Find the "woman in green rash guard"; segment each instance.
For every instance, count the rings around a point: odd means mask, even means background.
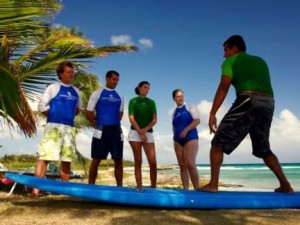
[[[146,81],[142,81],[135,89],[135,93],[139,96],[132,98],[129,102],[129,108],[128,106],[129,114],[129,118],[131,125],[131,129],[128,136],[128,140],[132,148],[134,157],[135,177],[137,185],[137,190],[143,191],[141,165],[142,167],[142,148],[143,148],[147,157],[150,169],[150,173],[151,187],[156,189],[157,175],[157,167],[155,147],[154,139],[153,134],[153,126],[156,124],[157,120],[156,104],[153,100],[147,97],[150,89],[150,83]]]

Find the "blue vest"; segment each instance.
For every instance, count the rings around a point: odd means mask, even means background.
[[[74,126],[74,121],[76,113],[76,109],[78,104],[79,98],[78,94],[74,88],[72,86],[68,87],[61,85],[58,94],[52,99],[51,100],[49,104],[50,108],[48,112],[47,122],[49,122],[63,124],[71,126]]]
[[[96,123],[97,126],[102,125],[120,125],[120,114],[121,98],[118,93],[114,90],[109,90],[103,89],[100,95],[98,102],[97,102],[95,107],[97,120]]]
[[[174,129],[174,140],[177,141],[186,141],[194,139],[198,139],[198,133],[196,128],[193,129],[188,132],[185,138],[180,138],[180,134],[184,129],[186,127],[193,121],[193,119],[190,113],[186,108],[186,106],[184,106],[180,108],[176,108],[174,115],[173,122],[172,122]]]

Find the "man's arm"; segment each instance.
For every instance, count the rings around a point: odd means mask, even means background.
[[[123,111],[119,111],[119,115],[120,121],[122,120],[124,112]]]
[[[96,117],[93,111],[90,111],[86,110],[86,117],[95,128],[96,122]]]
[[[227,76],[222,76],[218,88],[216,92],[212,106],[210,113],[209,122],[210,133],[215,133],[217,128],[217,123],[216,114],[218,110],[222,104],[224,100],[227,95],[231,82],[231,78]]]
[[[76,115],[77,115],[82,112],[82,109],[77,107],[76,110],[75,116]]]
[[[52,98],[58,93],[59,89],[60,86],[56,84],[50,84],[45,90],[45,91],[42,95],[38,104],[38,111],[42,113],[43,115],[47,117],[48,116],[48,112],[50,108],[49,104]]]

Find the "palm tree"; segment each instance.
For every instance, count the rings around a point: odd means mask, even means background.
[[[55,70],[58,63],[68,60],[73,62],[79,69],[82,75],[82,71],[93,58],[106,56],[110,53],[119,52],[125,52],[138,50],[135,46],[110,46],[96,47],[92,46],[91,41],[85,38],[79,33],[64,27],[54,28],[50,28],[50,23],[43,19],[48,16],[53,16],[61,7],[60,1],[56,0],[28,0],[24,1],[20,0],[0,0],[0,38],[1,42],[0,49],[0,116],[4,118],[9,127],[13,127],[15,122],[20,130],[27,136],[32,137],[36,132],[36,118],[28,103],[27,99],[36,100],[47,84],[53,83],[57,78]],[[97,88],[98,82],[95,76],[89,76],[79,75],[77,79],[84,79],[89,81],[79,82],[81,84],[85,82],[97,83],[86,90],[87,84],[79,88],[83,91],[82,97],[86,96],[91,92],[91,88]]]
[[[49,28],[49,23],[42,19],[53,15],[60,9],[61,5],[56,1],[47,1],[47,2],[39,0],[35,1],[31,0],[25,2],[20,0],[13,1],[9,0],[0,0],[0,38],[1,42],[0,51],[0,116],[6,119],[7,124],[11,127],[14,120],[20,128],[27,135],[31,136],[36,130],[35,121],[30,109],[22,97],[20,87],[15,77],[16,70],[10,65],[10,60],[17,56],[26,48],[30,47],[34,41],[44,37],[45,33],[47,33]],[[37,18],[41,18],[38,21]]]

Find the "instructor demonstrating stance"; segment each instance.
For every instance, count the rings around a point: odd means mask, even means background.
[[[217,192],[219,179],[220,168],[223,161],[223,153],[231,154],[246,136],[249,132],[252,144],[252,154],[258,158],[262,158],[264,162],[276,176],[280,184],[275,190],[275,192],[293,193],[294,192],[284,174],[277,158],[271,150],[269,140],[269,135],[274,109],[274,103],[273,94],[268,67],[265,61],[259,57],[247,54],[245,42],[241,36],[237,35],[233,35],[224,42],[224,57],[226,58],[222,65],[222,74],[220,83],[215,95],[209,118],[209,123],[210,133],[216,133],[211,143],[210,157],[211,169],[211,179],[209,183],[201,188],[201,190],[211,192]],[[222,120],[218,128],[217,125],[216,113],[223,102],[232,83],[236,91],[236,99],[232,106]]]

